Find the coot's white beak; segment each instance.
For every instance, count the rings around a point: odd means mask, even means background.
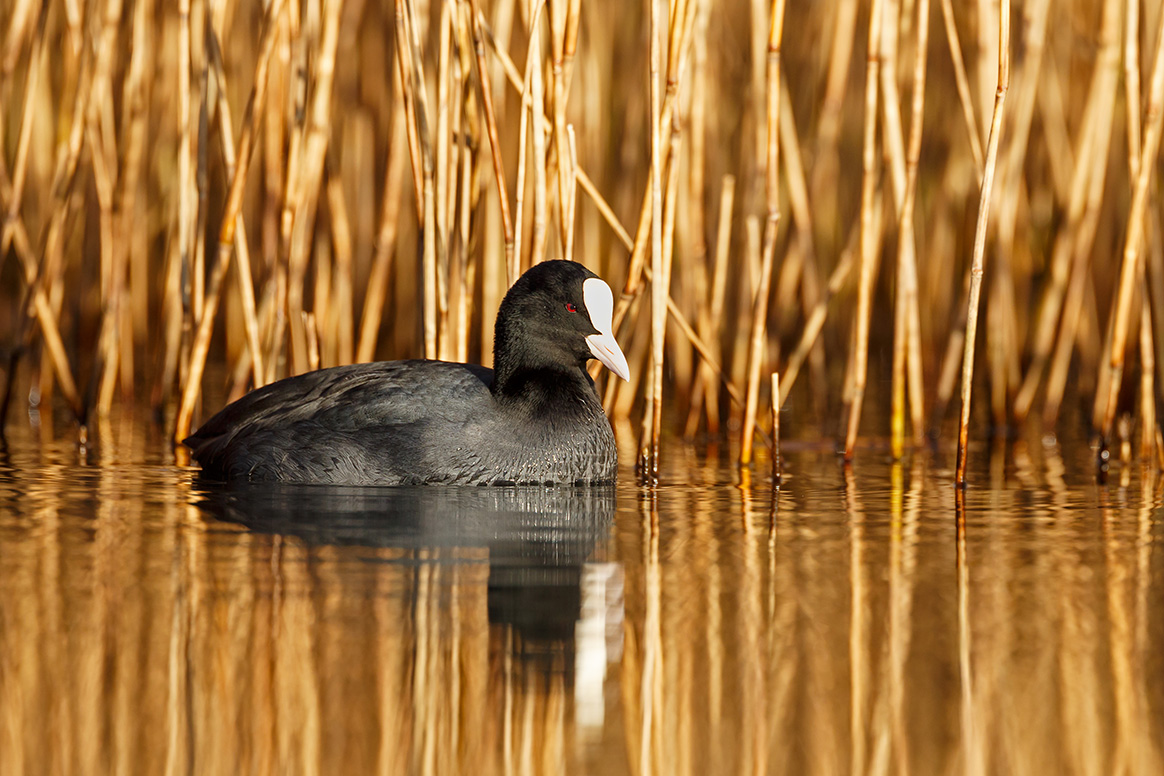
[[[613,294],[609,286],[599,278],[590,278],[583,282],[583,295],[586,308],[589,313],[592,325],[600,332],[586,337],[588,347],[593,356],[609,369],[624,380],[629,380],[629,368],[625,357],[614,337],[612,319],[614,303]]]

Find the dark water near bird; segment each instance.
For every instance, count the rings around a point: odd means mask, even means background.
[[[1158,473],[1117,464],[1100,480],[1087,441],[1038,439],[976,449],[964,498],[956,498],[950,455],[923,451],[896,465],[874,443],[847,469],[828,448],[785,443],[782,483],[774,488],[764,461],[743,482],[729,455],[672,441],[664,450],[661,486],[641,488],[628,468],[617,487],[367,489],[211,486],[180,464],[157,426],[129,414],[95,426],[85,448],[65,426],[14,419],[0,453],[0,774],[382,773],[387,774],[1148,774],[1164,772],[1164,526]],[[624,461],[633,460],[633,431],[619,429]]]

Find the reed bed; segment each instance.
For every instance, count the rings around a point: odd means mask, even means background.
[[[870,437],[889,437],[895,458],[958,427],[960,481],[969,441],[1035,423],[1052,432],[1062,419],[1090,424],[1106,461],[1121,418],[1133,419],[1141,459],[1160,461],[1155,368],[1163,360],[1164,246],[1155,195],[1164,111],[1164,15],[1158,3],[1031,0],[1021,3],[880,0],[806,4],[764,3],[471,0],[269,0],[265,2],[113,0],[76,6],[15,0],[0,9],[0,335],[4,418],[15,401],[59,401],[84,429],[118,402],[150,402],[177,441],[222,400],[289,374],[358,360],[421,357],[491,361],[493,314],[508,285],[532,263],[556,257],[581,260],[621,290],[615,317],[634,375],[628,385],[597,377],[614,420],[642,419],[638,457],[645,480],[655,478],[661,435],[728,440],[742,464],[771,442],[763,401],[785,410],[784,434],[834,437],[848,458]],[[776,397],[762,374],[782,374]],[[991,399],[970,404],[976,382]],[[960,413],[949,407],[961,382]]]

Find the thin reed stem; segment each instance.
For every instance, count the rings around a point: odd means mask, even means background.
[[[983,175],[984,163],[983,152],[971,94],[956,23],[954,16],[953,0],[941,0],[943,20],[955,76],[955,81],[973,159],[979,175]]]
[[[284,0],[273,0],[267,12],[264,22],[260,55],[256,63],[254,84],[244,113],[242,135],[239,144],[237,161],[231,181],[219,235],[219,246],[207,297],[207,305],[199,322],[189,361],[190,372],[184,386],[175,423],[174,440],[179,443],[188,436],[195,407],[201,388],[201,381],[222,286],[236,237],[236,223],[241,207],[247,172],[252,155],[267,92],[267,75],[276,39],[277,22]]]
[[[767,76],[766,215],[764,243],[762,251],[762,262],[753,311],[748,361],[748,376],[744,418],[741,436],[739,461],[743,465],[751,464],[752,440],[759,400],[759,385],[768,312],[768,303],[777,232],[780,219],[779,172],[780,80],[780,63],[785,0],[773,0],[769,12],[769,31],[767,51]]]
[[[1009,85],[1010,57],[1010,9],[1009,0],[1001,0],[1000,12],[998,78],[980,197],[972,264],[965,346],[962,371],[962,397],[956,470],[956,485],[963,486],[965,481],[975,343],[981,285],[984,272],[985,242],[991,202],[991,195],[1001,130],[1003,110]]]
[[[396,241],[403,191],[404,163],[407,152],[407,132],[405,111],[402,101],[397,100],[393,114],[393,129],[385,175],[384,191],[372,265],[368,280],[363,309],[356,355],[357,362],[368,362],[374,358],[380,325],[387,295],[387,288]],[[397,85],[401,85],[401,70],[396,67]]]
[[[489,140],[495,180],[497,185],[505,247],[506,266],[511,267],[514,261],[515,240],[513,223],[510,214],[507,189],[505,181],[504,164],[501,153],[499,137],[494,110],[491,81],[489,77],[485,59],[485,49],[482,39],[476,0],[469,0],[471,12],[471,25],[474,49],[476,57],[478,77],[485,117],[487,136]]]
[[[895,350],[900,347],[907,376],[914,442],[919,442],[923,433],[924,418],[918,274],[914,225],[918,172],[922,142],[929,20],[929,0],[917,0],[917,37],[913,78],[909,137],[907,148],[905,193],[899,219],[899,244],[898,267],[901,323],[895,334]],[[900,375],[894,368],[894,454],[900,458],[904,445],[904,415],[903,408],[905,388],[900,385]]]
[[[1145,118],[1147,126],[1140,155],[1140,171],[1135,180],[1127,222],[1127,228],[1114,315],[1114,322],[1106,366],[1109,373],[1109,384],[1106,394],[1097,394],[1095,405],[1095,417],[1103,445],[1107,444],[1115,417],[1116,405],[1122,379],[1124,355],[1129,329],[1135,281],[1139,273],[1139,265],[1144,246],[1147,227],[1145,217],[1150,190],[1152,163],[1157,157],[1164,128],[1164,14],[1161,14],[1156,38],[1157,46],[1150,84],[1150,94]]]
[[[772,372],[771,377],[771,389],[770,394],[772,437],[772,473],[773,481],[776,485],[780,484],[782,475],[780,453],[780,378],[778,372]]]
[[[247,342],[250,353],[255,388],[265,385],[263,357],[260,341],[249,247],[243,215],[240,211],[238,219],[236,247],[238,256],[237,274],[239,283],[239,292],[242,303]],[[222,55],[217,33],[211,27],[207,35],[209,57],[215,76],[217,87],[220,134],[226,176],[232,179],[237,161],[233,135],[233,124],[226,94],[225,70],[222,60]]]
[[[651,420],[649,426],[645,424],[639,455],[640,479],[646,484],[654,484],[658,477],[658,430],[661,426],[662,400],[663,390],[662,386],[666,311],[666,302],[669,292],[663,265],[663,245],[662,222],[663,211],[662,178],[663,163],[661,93],[660,78],[662,35],[661,0],[650,0],[648,76],[649,80],[650,172],[651,231],[650,236],[651,267],[655,281],[652,285],[651,300],[651,359],[647,414]]]
[[[848,417],[844,453],[846,459],[852,459],[862,409],[867,372],[869,324],[880,230],[873,220],[876,194],[876,128],[877,124],[882,17],[882,0],[873,0],[870,13],[866,79],[861,206],[861,242],[858,299],[853,346],[850,356],[850,367],[852,378],[852,394],[846,398],[848,405]]]

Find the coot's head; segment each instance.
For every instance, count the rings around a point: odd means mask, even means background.
[[[614,337],[612,324],[613,294],[609,286],[583,265],[572,261],[556,260],[539,263],[526,272],[509,290],[500,307],[495,327],[494,364],[498,385],[523,371],[544,369],[583,368],[589,359],[595,358],[623,379],[630,379],[627,362]]]

